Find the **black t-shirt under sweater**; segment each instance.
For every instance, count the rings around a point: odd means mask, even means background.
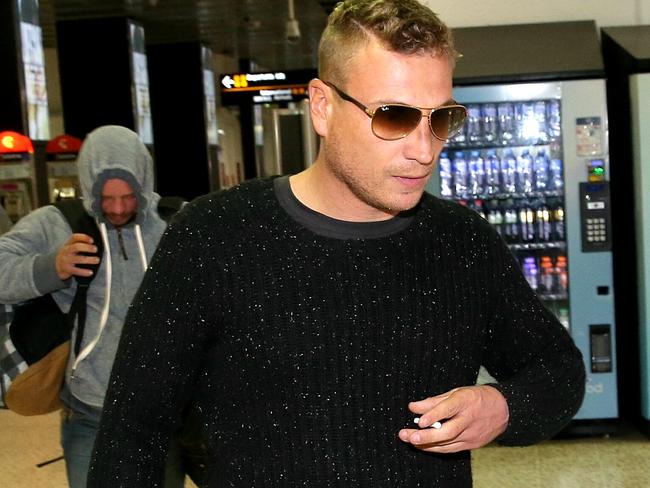
[[[572,417],[582,401],[585,374],[581,356],[561,324],[548,312],[525,282],[512,255],[492,228],[472,210],[425,194],[416,209],[383,223],[344,223],[309,210],[294,198],[286,178],[252,180],[228,191],[207,195],[186,206],[167,230],[127,318],[114,367],[90,477],[89,487],[152,486],[161,479],[167,441],[189,401],[200,411],[214,458],[210,465],[210,487],[471,487],[470,452],[445,455],[422,452],[397,439],[399,429],[413,426],[407,403],[475,383],[479,365],[484,365],[499,382],[497,386],[508,402],[510,422],[499,442],[511,445],[526,445],[552,436]]]

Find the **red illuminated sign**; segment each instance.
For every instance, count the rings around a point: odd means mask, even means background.
[[[28,137],[13,131],[4,131],[0,133],[0,154],[17,153],[26,153],[33,154],[34,150],[32,142]]]
[[[49,154],[74,153],[78,153],[80,150],[82,142],[81,139],[65,134],[56,137],[48,142],[46,148],[46,153]]]

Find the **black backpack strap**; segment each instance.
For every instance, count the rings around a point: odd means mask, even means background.
[[[86,312],[87,308],[86,306],[88,285],[84,284],[78,283],[76,293],[70,309],[68,313],[68,319],[71,329],[74,325],[75,318],[77,318],[77,332],[74,347],[74,353],[75,357],[78,355],[80,350],[85,328]]]
[[[82,200],[78,199],[60,200],[55,205],[67,220],[73,232],[86,234],[92,237],[93,243],[97,248],[97,254],[100,258],[100,263],[93,265],[89,265],[83,264],[78,266],[94,271],[90,277],[74,276],[77,283],[77,288],[75,296],[68,315],[68,319],[71,329],[74,325],[75,318],[77,318],[77,331],[74,349],[75,357],[79,353],[84,332],[85,327],[87,291],[99,268],[104,249],[103,240],[100,232],[94,219],[85,210]]]

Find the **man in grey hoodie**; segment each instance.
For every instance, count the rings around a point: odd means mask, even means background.
[[[157,210],[159,195],[154,192],[153,162],[148,150],[133,131],[119,126],[103,126],[93,131],[86,137],[79,156],[78,167],[84,208],[97,222],[104,245],[104,256],[87,295],[87,314],[81,347],[77,356],[71,353],[61,396],[63,404],[61,436],[70,488],[84,488],[91,454],[110,374],[126,313],[166,225]],[[12,304],[50,293],[63,311],[68,312],[76,290],[75,276],[86,276],[92,273],[78,265],[100,262],[92,238],[84,234],[73,234],[66,220],[56,207],[49,205],[35,210],[23,218],[7,233],[0,237],[0,303]],[[183,475],[178,473],[169,475],[166,487],[183,486]],[[72,333],[73,344],[77,333],[76,327]]]

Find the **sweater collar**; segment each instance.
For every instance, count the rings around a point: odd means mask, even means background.
[[[274,179],[274,191],[280,205],[289,215],[292,219],[316,234],[338,239],[373,239],[385,237],[402,231],[409,226],[417,210],[417,206],[413,209],[402,213],[388,220],[373,222],[351,222],[336,219],[317,212],[306,206],[298,200],[291,189],[288,176],[282,176]]]

